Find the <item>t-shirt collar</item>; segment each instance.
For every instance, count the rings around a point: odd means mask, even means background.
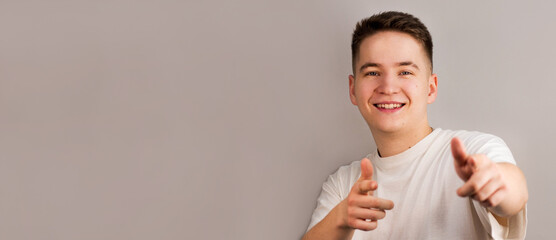
[[[429,134],[412,147],[398,154],[392,156],[386,157],[380,157],[378,153],[378,149],[366,156],[368,159],[372,160],[373,165],[378,168],[383,169],[391,169],[401,165],[403,165],[413,160],[417,156],[422,155],[430,145],[441,130],[440,128],[435,129]]]

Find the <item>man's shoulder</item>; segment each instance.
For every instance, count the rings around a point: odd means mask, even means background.
[[[355,175],[357,175],[357,179],[359,176],[361,171],[360,166],[361,160],[357,160],[352,162],[351,163],[340,166],[337,171],[332,175],[335,175],[345,177],[351,177]]]
[[[343,187],[348,187],[350,188],[353,183],[360,177],[361,172],[361,168],[360,166],[361,160],[357,160],[347,164],[343,165],[338,168],[333,174],[329,175],[329,178],[343,185],[346,185]]]
[[[481,154],[486,154],[492,160],[496,162],[502,161],[514,163],[515,165],[515,160],[513,160],[513,157],[509,148],[502,138],[492,134],[478,131],[456,130],[442,130],[441,134],[440,134],[448,144],[452,138],[457,137],[461,140],[465,147],[468,152],[474,154],[480,153]]]
[[[498,139],[502,140],[499,137],[492,134],[478,131],[462,130],[438,129],[440,130],[438,136],[441,138],[449,139],[450,140],[455,137],[461,138],[460,139],[465,142],[468,141],[489,141],[493,139]]]

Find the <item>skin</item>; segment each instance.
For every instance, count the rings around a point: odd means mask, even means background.
[[[364,158],[361,162],[361,168],[362,172],[360,177],[354,184],[347,198],[340,202],[336,207],[332,209],[326,217],[305,234],[303,240],[314,239],[351,239],[354,233],[354,229],[358,229],[368,231],[376,229],[378,225],[378,220],[383,219],[386,214],[386,210],[390,210],[394,207],[394,203],[390,200],[374,197],[372,192],[378,188],[377,182],[372,180],[373,168],[369,159]],[[369,221],[364,220],[369,219]]]
[[[396,155],[415,145],[432,131],[427,118],[427,105],[435,101],[437,94],[438,76],[432,73],[430,62],[421,44],[408,34],[392,31],[383,31],[368,37],[362,41],[356,61],[354,75],[349,75],[349,90],[351,102],[356,105],[370,128],[379,153],[383,157]],[[501,224],[507,224],[507,217],[517,214],[525,206],[528,196],[524,175],[517,166],[506,163],[494,163],[484,155],[466,153],[464,146],[456,137],[451,144],[456,174],[465,182],[455,193],[462,197],[470,197],[487,207]],[[306,233],[303,239],[351,239],[355,229],[370,231],[380,227],[380,222],[395,205],[392,201],[372,196],[373,191],[379,187],[377,182],[372,180],[372,163],[364,158],[361,162],[361,176],[353,186],[347,198],[334,207],[325,218]],[[403,105],[398,109],[394,110],[378,109],[377,103],[398,103]]]
[[[516,214],[524,208],[528,198],[528,194],[525,177],[518,167],[509,163],[493,163],[485,154],[467,154],[463,145],[458,138],[454,138],[451,143],[452,151],[456,173],[466,183],[457,190],[457,194],[462,197],[470,197],[479,202],[491,212],[502,225],[506,225],[508,217]]]

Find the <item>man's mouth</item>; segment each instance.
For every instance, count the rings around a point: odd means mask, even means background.
[[[372,104],[376,107],[380,109],[395,109],[403,107],[406,104],[404,103],[390,103],[386,104]]]

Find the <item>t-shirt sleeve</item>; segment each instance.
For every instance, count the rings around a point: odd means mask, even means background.
[[[483,226],[493,239],[524,239],[526,231],[527,223],[526,207],[515,215],[507,219],[507,223],[506,226],[500,224],[493,215],[485,207],[481,206],[479,202],[471,200],[476,211]],[[502,139],[491,135],[486,135],[479,138],[487,138],[489,140],[481,139],[476,143],[480,143],[476,152],[484,154],[493,161],[498,163],[505,162],[510,163],[515,165],[516,163],[510,150]]]
[[[323,183],[321,192],[317,200],[317,205],[312,215],[311,220],[309,226],[307,230],[308,231],[314,226],[322,220],[333,208],[343,200],[345,193],[343,185],[346,175],[348,171],[347,166],[343,166],[338,169],[333,175],[328,176],[327,180]]]
[[[491,135],[485,133],[485,136],[481,136],[479,143],[484,142],[479,148],[476,153],[480,153],[485,154],[488,158],[497,163],[503,162],[507,162],[516,165],[516,162],[509,148],[501,138]]]
[[[526,207],[517,214],[507,219],[507,223],[506,226],[500,224],[492,214],[478,202],[470,199],[479,217],[481,224],[493,239],[524,239],[525,237],[527,221],[526,218]]]

